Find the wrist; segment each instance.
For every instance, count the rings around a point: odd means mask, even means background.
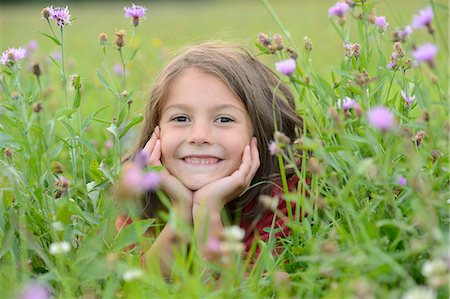
[[[203,197],[196,195],[194,197],[192,210],[194,211],[202,208],[205,209],[205,208],[209,210],[220,212],[223,209],[224,205],[221,200],[210,198]]]

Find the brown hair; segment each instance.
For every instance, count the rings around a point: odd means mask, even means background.
[[[273,133],[277,129],[293,140],[297,137],[296,128],[303,129],[303,120],[296,112],[294,98],[288,87],[284,85],[275,73],[241,46],[224,43],[206,43],[189,47],[171,61],[162,71],[156,79],[146,109],[144,125],[134,154],[143,149],[160,120],[162,106],[173,81],[181,72],[189,68],[196,68],[206,73],[217,77],[230,87],[243,102],[250,116],[255,136],[257,140],[261,164],[252,181],[252,185],[271,178],[279,172],[277,157],[270,154],[268,147],[269,142],[273,139]],[[258,195],[270,193],[271,185],[263,184],[257,184],[240,197],[233,200],[226,206],[231,215],[239,211]],[[155,193],[150,193],[143,197],[144,217],[156,217],[158,212],[162,207]],[[257,202],[248,214],[241,216],[248,219],[256,216],[261,208]]]

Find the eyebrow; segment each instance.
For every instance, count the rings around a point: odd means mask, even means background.
[[[230,109],[229,108],[237,110],[241,112],[242,113],[247,113],[247,111],[242,109],[242,108],[235,106],[237,105],[225,104],[223,104],[219,105],[213,106],[213,109],[210,110],[215,111],[226,109]],[[173,104],[168,106],[163,110],[176,109],[191,110],[192,108],[193,107],[187,104],[179,103],[177,104]]]

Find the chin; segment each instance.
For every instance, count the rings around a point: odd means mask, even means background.
[[[182,183],[186,186],[186,187],[192,191],[196,191],[200,189],[208,184],[212,182],[213,181],[195,181],[189,180]]]

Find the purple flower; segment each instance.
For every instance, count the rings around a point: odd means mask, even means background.
[[[392,129],[395,125],[395,120],[393,114],[385,107],[381,106],[377,106],[367,113],[367,118],[370,125],[375,128],[380,130],[385,131]]]
[[[4,65],[12,65],[16,62],[22,59],[26,56],[26,50],[20,47],[21,48],[9,48],[3,52],[0,59],[0,63]]]
[[[275,64],[277,71],[284,75],[288,75],[287,76],[291,75],[294,71],[296,67],[296,62],[294,59],[290,58],[283,61],[280,61]]]
[[[341,99],[338,99],[337,102],[337,106],[340,110],[341,109],[341,107],[344,112],[350,110],[348,109],[353,108],[357,106],[358,105],[355,100],[352,99],[348,97],[345,97],[343,101]],[[342,101],[342,103],[340,102]]]
[[[158,172],[154,171],[150,171],[148,172],[143,174],[141,180],[142,184],[142,188],[145,190],[154,190],[159,186],[161,179],[160,175]]]
[[[156,189],[159,185],[160,181],[160,176],[158,172],[154,171],[150,171],[148,172],[144,171],[142,167],[136,163],[131,163],[125,167],[124,166],[123,173],[124,177],[123,178],[123,182],[128,188],[134,192],[140,193],[142,192]]]
[[[407,179],[405,177],[401,176],[400,176],[397,181],[398,184],[404,187],[406,187],[407,183]]]
[[[50,292],[49,288],[45,285],[36,281],[32,281],[21,291],[18,297],[18,299],[47,299],[52,298],[51,292]]]
[[[411,26],[415,29],[421,28],[428,27],[430,26],[433,18],[433,12],[431,6],[428,6],[428,7],[424,9],[419,11],[419,15],[415,15],[413,18]]]
[[[113,69],[114,73],[120,77],[123,76],[124,72],[123,67],[123,65],[119,63],[113,66]]]
[[[124,14],[125,18],[133,18],[133,25],[135,26],[139,25],[139,22],[140,18],[144,17],[146,12],[147,8],[138,5],[132,4],[132,6],[130,7],[124,7]]]
[[[150,157],[149,156],[146,152],[142,151],[139,151],[136,155],[134,159],[135,162],[139,167],[144,168],[148,166],[148,161]]]
[[[28,44],[27,43],[26,51],[27,55],[34,51],[38,46],[38,42],[35,40],[30,40]]]
[[[408,97],[405,91],[401,90],[401,95],[404,101],[404,103],[406,107],[410,107],[414,101],[415,100],[415,96],[412,96]]]
[[[412,56],[419,62],[426,62],[433,65],[433,61],[438,51],[438,47],[435,45],[431,43],[425,43],[418,47],[412,52]]]
[[[338,2],[328,10],[328,15],[331,16],[343,17],[346,12],[350,9],[350,6],[345,2]]]
[[[58,62],[61,62],[62,60],[62,56],[61,52],[55,50],[54,52],[53,50],[52,54],[51,52],[49,56],[50,56],[55,60]]]
[[[412,29],[411,26],[407,25],[404,29],[403,31],[404,35],[405,36],[407,37],[408,36],[412,33]]]
[[[375,16],[374,22],[380,32],[385,32],[387,28],[389,23],[386,21],[386,17],[384,16]]]
[[[55,7],[57,8],[50,7],[50,18],[55,19],[57,23],[57,25],[61,28],[63,28],[65,24],[71,24],[70,18],[71,18],[68,7],[66,6],[65,8],[59,7]]]
[[[268,146],[269,151],[271,155],[277,155],[281,153],[281,149],[278,144],[274,141],[273,140],[271,141],[270,142]]]

